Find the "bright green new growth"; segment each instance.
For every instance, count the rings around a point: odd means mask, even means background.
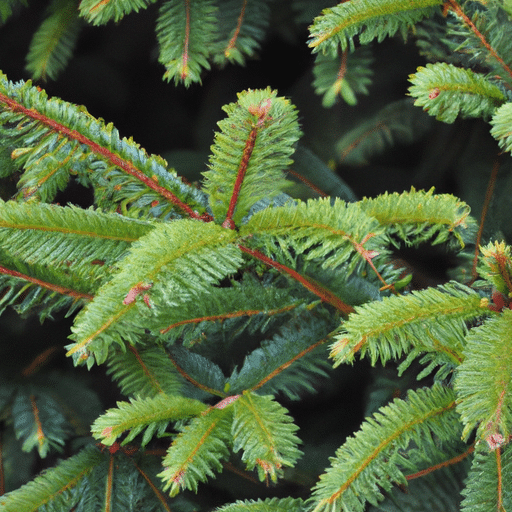
[[[38,359],[22,370],[26,383],[0,376],[0,410],[6,445],[45,457],[66,448],[67,458],[27,484],[0,497],[0,512],[87,510],[196,510],[195,497],[221,472],[232,471],[268,485],[300,478],[301,439],[297,424],[281,400],[299,400],[344,364],[369,355],[370,364],[397,365],[398,375],[424,381],[381,406],[337,450],[305,498],[248,499],[219,507],[217,512],[362,512],[369,507],[408,507],[394,488],[442,469],[463,488],[461,504],[450,494],[446,504],[467,512],[503,511],[512,508],[512,403],[511,397],[512,265],[510,245],[477,232],[468,204],[453,195],[414,189],[355,200],[355,195],[299,200],[284,172],[307,152],[296,147],[301,134],[295,105],[270,88],[243,91],[227,106],[212,144],[209,166],[197,188],[182,181],[160,156],[149,155],[131,139],[121,138],[115,128],[80,107],[51,97],[30,82],[12,83],[0,73],[0,176],[17,181],[15,198],[0,202],[0,313],[10,305],[23,314],[36,313],[43,319],[62,311],[75,313],[67,353],[76,365],[103,365],[127,398],[106,410],[63,378],[61,388],[37,377]],[[372,54],[364,45],[396,35],[414,39],[429,62],[410,77],[409,94],[427,114],[413,108],[411,99],[391,103],[345,134],[336,147],[338,159],[357,166],[396,143],[418,141],[436,119],[450,124],[466,116],[491,122],[490,133],[505,152],[512,151],[510,92],[510,7],[494,0],[485,3],[430,0],[350,0],[323,11],[310,26],[310,45],[317,54],[314,86],[330,107],[340,94],[350,106],[368,90]],[[165,79],[186,85],[199,81],[212,64],[242,63],[256,52],[273,10],[267,1],[163,0],[157,8],[156,32]],[[115,22],[156,2],[151,0],[81,1],[77,17],[74,1],[56,0],[32,43],[27,65],[34,77],[55,77],[69,58],[80,18],[95,25]],[[408,285],[411,276],[394,259],[393,250],[408,246],[422,249],[426,244],[442,246],[460,255],[458,279],[417,290]],[[94,206],[88,209],[49,204],[73,180],[94,190]],[[69,398],[91,404],[90,411],[80,415]],[[1,22],[8,18],[13,2],[0,7]],[[7,449],[5,458],[12,468],[14,457]],[[340,192],[345,185],[329,175]]]

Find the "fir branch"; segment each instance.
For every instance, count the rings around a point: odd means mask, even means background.
[[[30,82],[13,84],[7,81],[6,75],[0,74],[0,134],[5,140],[5,144],[15,148],[12,155],[18,166],[24,168],[24,173],[20,181],[22,187],[20,194],[22,198],[38,197],[44,201],[51,201],[57,192],[66,186],[71,173],[77,174],[84,183],[94,183],[97,204],[105,209],[116,210],[119,203],[138,212],[149,212],[153,210],[163,217],[170,215],[176,210],[193,218],[202,218],[198,210],[204,212],[204,196],[193,187],[185,185],[167,169],[165,161],[159,157],[149,156],[132,140],[121,139],[113,126],[93,117],[82,107],[75,106],[56,98],[49,99],[44,91],[32,86]]]
[[[136,395],[140,397],[153,397],[160,393],[171,395],[179,394],[182,386],[179,377],[165,351],[162,347],[158,346],[145,347],[138,350],[136,347],[129,345],[126,351],[120,350],[110,356],[107,362],[108,368],[107,373],[117,382],[124,395]]]
[[[208,60],[217,35],[216,18],[218,8],[212,0],[166,0],[160,8],[157,24],[157,37],[160,49],[159,62],[165,66],[166,70],[164,77],[167,81],[173,79],[176,85],[181,82],[188,87],[192,82],[201,82],[201,69],[211,69]]]
[[[494,243],[490,242],[487,246],[480,248],[481,254],[478,263],[477,270],[480,276],[487,281],[491,282],[496,289],[501,293],[507,295],[512,293],[512,264],[511,247],[503,242],[499,242],[495,241]]]
[[[170,396],[161,393],[152,398],[142,398],[130,399],[130,402],[117,402],[117,408],[109,409],[95,421],[91,428],[93,436],[107,446],[112,445],[127,429],[131,432],[123,439],[123,444],[130,442],[138,435],[144,431],[141,442],[142,446],[146,446],[154,435],[161,437],[170,422],[189,418],[204,412],[207,407],[200,401],[176,395]]]
[[[269,477],[275,483],[284,466],[292,466],[301,454],[297,447],[299,440],[295,434],[298,427],[292,423],[292,418],[288,416],[287,411],[269,396],[260,396],[250,392],[245,392],[233,404],[233,423],[232,430],[234,451],[243,450],[242,459],[246,464],[248,471],[257,468],[260,481],[268,481]]]
[[[489,55],[494,59],[499,66],[508,76],[509,82],[512,77],[512,70],[510,67],[510,62],[507,64],[492,45],[497,43],[501,46],[502,41],[510,43],[507,36],[503,32],[507,27],[507,23],[496,24],[497,19],[502,12],[498,9],[498,5],[490,5],[490,12],[487,16],[480,13],[473,21],[463,10],[460,4],[455,0],[447,0],[447,5],[475,36],[486,53],[486,61],[489,61]],[[481,28],[485,27],[492,37],[493,41],[489,42],[489,37],[478,28],[477,23]],[[510,47],[500,48],[504,56],[509,55]],[[463,52],[465,47],[469,42],[466,38],[466,42],[459,46],[458,50]],[[477,54],[473,49],[472,53]],[[495,33],[499,30],[499,34]]]
[[[474,429],[477,428],[477,438],[486,441],[491,448],[494,443],[501,444],[508,443],[509,438],[512,434],[512,401],[511,397],[512,383],[510,372],[512,365],[512,355],[510,349],[510,338],[512,331],[512,311],[506,309],[499,316],[488,320],[481,326],[473,328],[467,336],[467,345],[464,351],[465,360],[457,370],[454,386],[458,396],[458,404],[457,408],[464,426],[463,436],[467,439]]]
[[[290,158],[300,134],[296,111],[289,101],[281,97],[277,97],[277,92],[268,88],[261,90],[250,90],[238,94],[238,101],[222,108],[229,116],[218,123],[221,131],[216,134],[209,169],[205,174],[204,189],[209,195],[210,206],[217,222],[224,222],[225,227],[232,228],[239,225],[254,204],[262,198],[273,199],[289,184],[283,174],[284,169],[292,162]]]
[[[365,198],[360,202],[360,206],[363,211],[375,218],[387,229],[392,238],[396,236],[408,245],[415,245],[427,241],[432,244],[444,243],[452,237],[456,238],[462,248],[464,245],[464,239],[470,239],[476,227],[476,222],[470,215],[470,206],[449,194],[434,194],[434,187],[427,191],[416,191],[413,186],[409,192],[395,193],[390,194],[387,192],[374,198]]]
[[[215,509],[215,512],[304,512],[306,509],[301,499],[287,498],[266,498],[268,499],[254,501],[250,500],[240,501]]]
[[[275,394],[280,392],[291,399],[298,399],[302,391],[315,392],[314,383],[316,379],[326,375],[327,362],[323,345],[333,337],[329,332],[332,325],[326,321],[313,315],[308,316],[304,314],[299,317],[301,321],[297,320],[283,328],[272,339],[266,340],[256,349],[247,355],[240,370],[235,370],[228,380],[229,390],[234,393],[239,393],[244,390],[257,391],[266,394]]]
[[[224,0],[222,4],[218,19],[218,29],[219,33],[216,48],[213,52],[213,59],[216,64],[222,65],[227,62],[244,64],[246,57],[252,57],[260,47],[259,43],[263,38],[269,23],[270,11],[267,0],[250,1],[246,0]]]
[[[373,72],[369,66],[373,61],[371,53],[367,47],[360,47],[351,52],[347,50],[342,52],[341,57],[337,54],[336,58],[321,53],[317,55],[313,69],[314,78],[313,85],[317,94],[323,95],[322,104],[325,107],[330,107],[337,101],[339,96],[348,104],[352,106],[357,104],[356,94],[368,94],[368,86],[372,83],[371,76]]]
[[[489,452],[485,446],[479,445],[475,451],[475,455],[465,488],[461,492],[464,497],[461,504],[461,512],[485,512],[489,510],[504,512],[512,507],[512,496],[509,492],[512,478],[512,450],[510,445],[504,448],[502,453],[500,449]]]
[[[306,276],[302,275],[291,268],[281,264],[278,262],[268,257],[259,251],[248,248],[240,245],[239,247],[241,251],[246,253],[261,261],[267,265],[278,270],[278,271],[288,275],[294,279],[311,292],[316,295],[324,301],[329,303],[339,310],[345,313],[349,313],[353,311],[352,307],[344,302],[332,292],[322,285],[321,284]]]
[[[129,255],[120,262],[119,271],[108,283],[99,289],[93,300],[81,312],[74,322],[72,339],[76,342],[68,347],[68,355],[73,355],[76,362],[86,360],[89,366],[94,362],[91,356],[95,356],[98,364],[105,361],[110,343],[116,342],[123,346],[126,342],[137,343],[141,334],[150,326],[157,332],[166,326],[159,318],[159,311],[197,298],[208,290],[210,286],[236,270],[241,263],[241,253],[233,243],[234,233],[213,224],[189,220],[181,220],[170,223],[159,224],[148,234],[142,237],[132,245]]]
[[[26,69],[30,72],[33,79],[55,79],[60,72],[66,65],[71,56],[82,25],[76,9],[76,0],[54,0],[49,8],[49,15],[43,22],[33,37],[26,59]]]
[[[512,150],[512,133],[510,129],[510,121],[512,118],[512,102],[508,102],[497,109],[492,118],[491,123],[492,127],[490,133],[498,142],[500,146],[504,151],[511,152]]]
[[[221,472],[222,468],[221,460],[229,456],[228,445],[231,440],[230,428],[232,412],[232,405],[222,409],[210,409],[206,414],[198,416],[191,421],[176,438],[168,450],[166,456],[163,461],[164,469],[158,476],[164,481],[164,491],[169,489],[169,493],[172,497],[179,493],[181,489],[190,489],[196,491],[199,482],[215,476],[213,470]]]
[[[220,367],[205,357],[180,347],[172,347],[169,351],[169,359],[178,373],[195,387],[211,395],[222,397],[226,397],[226,379]]]
[[[279,258],[290,260],[297,266],[297,255],[303,256],[305,261],[304,270],[307,270],[307,263],[322,260],[322,267],[326,269],[340,267],[346,264],[346,272],[351,273],[365,261],[375,270],[371,260],[376,256],[386,251],[383,236],[383,231],[374,218],[368,216],[358,204],[348,204],[336,199],[332,206],[329,199],[319,199],[280,208],[268,208],[255,213],[240,230],[241,236],[249,234],[265,246],[268,252],[276,254]],[[302,284],[315,293],[315,283],[306,278]],[[295,277],[296,271],[291,272],[284,267],[285,272]],[[347,312],[343,304],[338,304],[342,311]],[[258,258],[264,261],[262,255],[257,252]],[[273,263],[274,267],[279,269],[279,264]],[[328,298],[328,302],[335,302]]]
[[[329,469],[322,475],[314,490],[311,505],[313,512],[325,512],[333,510],[349,510],[355,512],[363,512],[367,501],[374,504],[383,499],[382,490],[389,491],[394,484],[406,485],[407,481],[400,467],[408,465],[404,451],[412,441],[421,447],[455,439],[459,436],[458,417],[455,411],[455,395],[450,388],[435,384],[431,390],[426,388],[408,392],[406,400],[397,399],[364,422],[361,429],[338,449]]]
[[[0,497],[0,504],[4,512],[34,512],[44,506],[52,505],[56,507],[60,505],[65,507],[71,491],[104,459],[96,447],[90,446],[62,462],[58,466],[47,470],[30,482],[16,490]]]
[[[80,15],[84,17],[87,21],[97,25],[105,24],[111,20],[117,22],[127,14],[133,11],[137,12],[141,9],[145,9],[149,5],[157,1],[154,0],[81,0],[79,7],[80,11]]]
[[[374,365],[379,358],[383,364],[392,359],[397,360],[404,354],[412,350],[414,355],[424,352],[434,352],[438,364],[456,367],[463,361],[462,352],[467,332],[466,322],[489,315],[488,302],[471,289],[457,283],[449,283],[436,288],[430,288],[405,295],[390,297],[356,307],[356,312],[344,323],[335,343],[331,346],[331,356],[336,367],[343,362],[353,362],[356,352],[361,351],[361,357],[368,353]]]
[[[441,121],[452,124],[458,116],[467,117],[478,117],[489,118],[493,115],[497,108],[504,104],[506,98],[501,90],[487,79],[484,75],[476,73],[469,69],[458,68],[453,65],[442,62],[428,64],[424,67],[419,67],[416,73],[409,78],[412,85],[409,89],[409,94],[415,98],[414,104],[421,107],[432,116]]]
[[[339,44],[344,52],[349,45],[352,50],[354,46],[353,40],[354,36],[359,35],[359,41],[364,45],[377,38],[380,43],[386,36],[393,36],[399,31],[405,39],[408,29],[422,19],[433,14],[442,4],[442,0],[412,0],[404,3],[396,0],[352,0],[323,11],[322,15],[316,18],[310,28],[311,38],[309,45],[313,50],[335,55]]]

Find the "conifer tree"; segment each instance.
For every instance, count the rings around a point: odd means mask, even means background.
[[[334,149],[339,160],[359,165],[375,159],[390,146],[418,141],[428,131],[470,118],[485,126],[496,153],[484,198],[471,201],[428,187],[386,192],[362,199],[301,144],[300,114],[291,99],[271,87],[245,89],[223,107],[205,170],[194,184],[187,181],[162,157],[152,154],[83,107],[48,94],[41,86],[0,72],[0,171],[4,184],[0,207],[0,313],[16,312],[48,322],[60,313],[72,318],[67,344],[46,346],[16,370],[6,358],[0,378],[0,512],[48,511],[213,510],[220,512],[303,512],[401,510],[505,511],[512,507],[512,401],[510,392],[512,368],[512,262],[505,187],[495,189],[500,166],[511,180],[504,154],[510,152],[512,10],[505,1],[459,2],[455,0],[349,0],[332,7],[314,1],[317,16],[309,21],[309,47],[315,56],[312,84],[327,110],[343,100],[354,109],[361,94],[371,93],[375,48],[387,38],[412,39],[427,62],[409,74],[409,98],[388,104],[343,134]],[[201,82],[213,67],[245,63],[257,53],[276,11],[269,1],[53,0],[32,40],[26,65],[34,80],[62,77],[83,28],[117,22],[144,9],[155,9],[159,62],[169,89]],[[334,449],[311,479],[301,476],[301,458],[310,457],[315,446],[302,436],[291,408],[357,359],[394,373],[377,372],[361,426]],[[436,285],[413,286],[413,274],[396,257],[397,249],[437,247],[459,258],[450,278]],[[81,371],[102,372],[123,397],[106,407]],[[236,477],[258,486],[257,494],[240,493],[222,504],[210,497],[224,485],[236,489]],[[73,185],[91,190],[92,205],[61,204],[59,198]],[[6,26],[26,2],[12,0],[0,5],[0,22]],[[59,350],[69,358],[66,370],[48,370],[46,363]],[[288,4],[301,20],[311,9],[311,4],[296,0]],[[329,431],[344,428],[331,422],[322,427]]]

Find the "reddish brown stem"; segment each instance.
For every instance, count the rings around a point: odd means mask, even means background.
[[[226,218],[222,225],[227,228],[234,229],[235,225],[232,217],[235,209],[249,163],[251,157],[254,149],[258,131],[258,127],[254,126],[251,130],[247,139],[246,142],[238,170],[226,216]]]
[[[19,278],[37,285],[64,295],[67,295],[76,299],[92,300],[94,297],[91,295],[79,292],[74,290],[50,283],[32,277],[13,270],[7,269],[6,267],[0,266],[0,274],[8,275]]]
[[[281,365],[269,374],[254,386],[250,388],[250,392],[256,390],[260,388],[269,381],[290,366],[296,361],[310,352],[319,346],[331,340],[331,336],[329,336],[313,344],[306,349],[302,351],[297,354],[292,358]]]
[[[142,468],[138,466],[138,465],[132,457],[130,459],[139,473],[141,474],[146,481],[164,509],[168,512],[172,512],[168,504],[165,496],[156,486],[151,479]]]
[[[310,181],[298,173],[292,170],[293,169],[288,169],[287,172],[305,184],[305,185],[318,194],[322,197],[328,197],[328,194],[327,194],[317,187]]]
[[[182,369],[173,358],[170,356],[168,357],[178,372],[183,377],[196,387],[211,394],[224,398],[228,395],[212,388],[206,386],[197,381]]]
[[[471,445],[467,451],[453,458],[430,467],[413,474],[405,476],[407,481],[412,480],[416,478],[424,476],[436,470],[459,463],[474,451],[474,445]]]
[[[224,52],[226,56],[230,56],[229,55],[230,50],[234,48],[240,32],[243,22],[245,15],[245,11],[247,3],[247,0],[244,0],[240,14],[237,21],[237,25],[235,31],[226,48],[225,52]]]
[[[160,384],[153,373],[151,373],[147,366],[141,358],[139,353],[135,347],[129,344],[128,345],[128,350],[130,350],[137,360],[143,372],[151,382],[153,387],[160,393],[164,392]]]
[[[324,301],[329,303],[340,311],[346,314],[354,312],[354,308],[342,301],[336,295],[319,283],[308,277],[303,276],[294,270],[273,260],[257,250],[250,249],[239,244],[239,248],[244,252],[250,255],[283,273],[288,275],[296,280],[307,289],[316,295]]]
[[[244,310],[229,312],[222,314],[188,319],[177,322],[164,329],[159,332],[163,334],[174,328],[183,325],[194,323],[199,323],[205,321],[212,321],[223,320],[229,318],[235,318],[245,316],[253,316],[262,313],[264,313],[270,316],[271,315],[285,312],[297,307],[293,304],[285,307],[267,311],[259,310]]]
[[[461,17],[464,22],[476,36],[480,40],[482,44],[486,49],[493,57],[510,77],[512,77],[512,71],[510,68],[497,53],[495,49],[488,43],[485,37],[478,29],[472,21],[463,11],[459,3],[455,0],[448,0],[448,5],[455,13]]]
[[[8,97],[4,95],[0,94],[0,103],[4,104],[14,112],[20,112],[24,115],[40,122],[49,127],[56,132],[62,134],[70,139],[75,140],[89,147],[92,152],[101,156],[126,173],[134,177],[143,183],[149,188],[155,191],[192,218],[201,219],[201,215],[194,211],[190,206],[183,202],[171,192],[146,175],[126,160],[111,152],[111,151],[78,132],[63,125],[33,109],[29,109]]]

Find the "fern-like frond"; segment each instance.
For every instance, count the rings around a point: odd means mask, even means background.
[[[405,451],[412,442],[420,446],[427,446],[457,439],[460,434],[460,426],[455,408],[455,395],[450,388],[436,384],[430,389],[426,388],[408,392],[406,400],[396,399],[364,422],[360,430],[337,450],[336,455],[331,461],[331,467],[322,475],[314,490],[311,502],[313,512],[349,511],[354,512],[363,512],[367,501],[375,505],[383,499],[382,491],[390,491],[394,484],[408,485],[403,472],[403,467],[409,465]]]
[[[221,131],[216,133],[209,169],[205,174],[204,190],[209,194],[210,206],[217,222],[226,222],[229,228],[238,225],[257,201],[263,198],[271,199],[279,194],[288,183],[282,172],[293,162],[290,158],[294,150],[294,145],[301,135],[297,119],[297,113],[294,106],[288,100],[277,96],[277,91],[268,88],[260,90],[249,90],[238,94],[238,101],[222,107],[229,116],[218,123]]]
[[[306,261],[321,259],[323,268],[338,268],[347,263],[347,273],[352,272],[358,264],[372,258],[386,247],[383,227],[372,217],[365,212],[358,203],[347,203],[337,199],[331,205],[331,200],[327,198],[301,202],[297,201],[296,205],[286,206],[279,208],[268,208],[255,213],[240,229],[240,235],[251,235],[271,253],[275,253],[278,246],[287,258],[294,263],[297,255],[302,254]]]
[[[368,353],[374,365],[380,357],[382,365],[391,359],[395,360],[412,350],[415,355],[426,352],[436,353],[437,364],[457,367],[463,360],[462,352],[465,344],[464,340],[468,330],[466,325],[467,321],[487,316],[491,313],[488,309],[488,301],[484,300],[475,292],[469,288],[457,283],[449,283],[435,288],[430,288],[400,296],[386,297],[381,301],[376,301],[355,307],[356,311],[343,325],[335,343],[330,348],[335,367],[344,362],[353,362],[356,352],[361,351],[361,357]]]
[[[44,20],[32,39],[26,59],[26,68],[34,79],[55,79],[66,65],[72,53],[81,28],[81,22],[78,16],[75,0],[54,0],[49,8],[49,16]]]
[[[125,350],[119,350],[109,356],[107,362],[108,368],[107,372],[118,385],[122,393],[127,396],[152,397],[160,393],[171,395],[179,394],[182,386],[181,379],[163,348],[159,346],[137,347],[130,346]]]
[[[93,446],[89,446],[77,454],[62,462],[56,467],[47,470],[32,481],[16,490],[0,497],[0,511],[5,512],[33,512],[47,506],[49,510],[56,510],[59,506],[64,507],[69,505],[68,500],[73,489],[98,465],[102,462],[103,457],[97,448]]]
[[[370,66],[373,61],[372,54],[368,47],[360,47],[351,52],[345,50],[342,54],[335,57],[321,53],[317,55],[313,69],[314,78],[313,85],[317,94],[323,95],[322,104],[325,107],[330,107],[341,97],[346,103],[353,106],[357,104],[356,94],[368,94],[368,86],[372,83],[371,76],[373,72]]]
[[[441,62],[432,64],[428,63],[425,67],[419,67],[415,74],[410,75],[409,79],[412,85],[409,89],[409,95],[415,98],[414,105],[424,107],[422,109],[439,120],[448,123],[453,123],[458,116],[490,118],[499,107],[506,101],[506,97],[501,90],[484,76],[469,69],[458,68],[451,64]]]
[[[52,448],[61,451],[66,439],[69,435],[68,424],[61,408],[51,395],[43,391],[25,392],[18,393],[13,402],[12,406],[13,424],[17,439],[23,441],[22,449],[27,452],[36,447],[41,458],[46,457]]]
[[[96,25],[104,24],[111,20],[117,22],[127,14],[133,11],[137,12],[141,9],[145,9],[149,5],[158,0],[109,0],[105,1],[99,0],[81,0],[79,7],[80,15],[84,17],[87,21]]]
[[[257,468],[260,480],[276,482],[278,477],[282,474],[283,467],[293,466],[302,453],[297,447],[301,440],[294,433],[299,429],[293,422],[286,409],[275,401],[272,396],[262,396],[249,392],[245,392],[234,402],[233,411],[233,423],[232,430],[234,451],[242,451],[242,459],[246,464],[248,471]]]
[[[100,288],[92,301],[81,312],[74,322],[72,339],[76,342],[69,346],[68,355],[73,355],[75,362],[88,360],[87,365],[93,365],[92,354],[98,363],[105,362],[109,345],[115,341],[124,346],[125,341],[135,345],[146,329],[151,328],[158,331],[168,325],[163,325],[157,311],[192,300],[201,300],[201,294],[207,292],[211,285],[237,270],[242,262],[241,253],[237,246],[233,244],[235,233],[210,223],[184,219],[168,223],[158,224],[154,229],[131,246],[130,253],[119,264],[119,271],[107,284]]]
[[[240,370],[235,370],[229,379],[229,390],[233,393],[239,393],[245,390],[257,390],[267,394],[282,393],[290,399],[299,399],[303,392],[315,392],[315,380],[326,375],[326,344],[329,339],[328,335],[332,327],[329,323],[322,319],[312,315],[307,322],[303,317],[301,322],[284,327],[272,339],[264,341],[261,346],[247,355]]]
[[[138,435],[144,431],[141,443],[142,447],[146,445],[154,435],[161,436],[171,421],[183,420],[198,415],[207,408],[202,402],[176,395],[170,396],[161,393],[152,398],[140,398],[130,399],[130,402],[117,402],[117,408],[109,409],[95,421],[91,428],[92,435],[106,445],[112,445],[120,435],[129,430],[129,434],[123,439],[123,444],[130,442]]]
[[[512,435],[512,401],[511,397],[512,385],[511,379],[512,359],[512,352],[510,348],[510,341],[512,334],[512,310],[506,309],[498,317],[487,320],[483,325],[473,328],[467,336],[467,345],[464,351],[464,363],[457,369],[454,387],[457,392],[459,401],[457,409],[465,426],[464,431],[464,438],[468,437],[474,429],[478,427],[477,435],[479,439],[485,440],[491,445],[501,438],[503,442],[508,442],[508,438]]]
[[[0,74],[0,140],[4,146],[12,150],[11,156],[23,174],[18,184],[21,189],[19,195],[22,199],[35,198],[50,202],[58,191],[65,188],[71,175],[77,175],[83,185],[94,184],[96,204],[103,209],[115,211],[119,208],[126,214],[139,217],[148,214],[162,218],[185,215],[197,218],[206,210],[206,196],[190,185],[185,185],[160,157],[150,156],[130,139],[121,139],[114,126],[92,116],[84,108],[67,103],[57,98],[48,98],[46,92],[31,85],[31,81],[14,83],[8,81],[6,75]]]
[[[201,82],[201,70],[210,69],[209,58],[217,36],[217,26],[216,17],[219,9],[213,0],[166,0],[160,8],[156,29],[158,42],[160,47],[159,62],[165,66],[166,70],[164,76],[168,81],[174,80],[175,84],[182,83],[188,87],[192,82]]]
[[[287,498],[267,498],[269,499],[255,501],[251,500],[240,501],[215,509],[215,512],[304,512],[306,509],[302,500],[301,499]]]
[[[508,444],[505,448],[490,451],[484,446],[477,447],[465,489],[460,492],[464,497],[461,504],[460,512],[486,512],[491,510],[504,511],[509,510],[512,506],[512,494],[510,490],[512,483],[512,446]]]
[[[164,469],[158,476],[164,481],[164,490],[169,490],[169,495],[174,496],[184,489],[189,489],[197,491],[198,482],[204,482],[209,477],[215,477],[214,471],[221,472],[222,468],[221,460],[227,458],[229,454],[228,447],[231,441],[232,403],[221,409],[213,408],[207,412],[193,419],[174,440],[163,461]]]
[[[477,270],[481,276],[487,281],[491,282],[494,287],[501,293],[507,295],[512,292],[512,264],[511,247],[503,242],[491,242],[486,246],[480,248],[481,253]]]
[[[270,11],[267,0],[223,0],[220,4],[218,22],[219,39],[213,52],[213,59],[216,64],[222,65],[227,62],[245,64],[246,57],[252,57],[259,48],[260,42],[265,35],[269,21]]]
[[[367,44],[376,38],[380,43],[386,36],[393,36],[399,31],[405,39],[409,28],[422,19],[431,15],[438,10],[443,2],[439,0],[411,0],[406,2],[394,0],[350,0],[331,8],[325,9],[320,17],[316,17],[310,29],[311,40],[309,44],[314,50],[335,55],[339,45],[344,52],[348,47],[354,48],[353,38],[357,35],[360,43]]]
[[[389,148],[396,144],[411,144],[417,141],[431,129],[435,121],[418,109],[414,107],[410,99],[402,99],[387,105],[368,120],[363,120],[354,128],[345,133],[336,144],[336,151],[339,161],[344,164],[356,166],[366,165],[372,158],[376,157]]]
[[[434,194],[434,187],[427,191],[417,191],[412,187],[409,192],[397,193],[385,193],[373,198],[364,198],[360,204],[363,211],[375,218],[385,227],[392,238],[396,237],[409,245],[419,244],[427,241],[432,244],[437,244],[445,242],[453,237],[457,240],[460,247],[464,247],[464,240],[470,239],[476,232],[476,222],[470,215],[470,206],[451,194]]]

